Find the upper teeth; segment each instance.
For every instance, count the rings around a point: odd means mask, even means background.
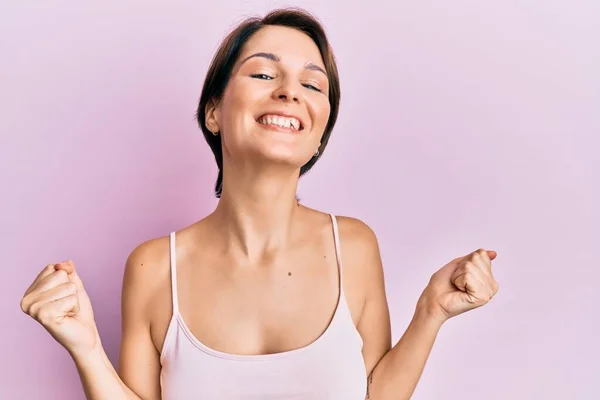
[[[295,118],[285,117],[274,115],[266,115],[259,118],[259,123],[264,124],[271,124],[286,128],[291,128],[297,130],[300,128],[300,121]]]

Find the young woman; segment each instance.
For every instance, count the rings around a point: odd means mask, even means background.
[[[357,219],[330,215],[301,205],[295,196],[299,177],[311,168],[325,150],[337,117],[340,94],[336,63],[322,27],[311,15],[298,10],[276,10],[263,18],[246,20],[224,40],[209,68],[198,109],[198,121],[220,169],[215,191],[220,203],[210,215],[172,234],[138,245],[126,262],[122,296],[122,339],[118,375],[105,355],[95,324],[91,304],[71,261],[46,266],[23,296],[21,309],[41,323],[69,352],[77,366],[88,399],[344,399],[409,399],[414,391],[440,327],[449,318],[487,303],[498,289],[490,268],[496,252],[480,249],[451,261],[435,273],[417,302],[413,319],[399,342],[392,348],[389,315],[377,239],[369,227]]]

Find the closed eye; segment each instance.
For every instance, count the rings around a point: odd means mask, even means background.
[[[304,84],[303,86],[309,89],[314,90],[319,92],[323,92],[320,89],[312,85],[308,84]]]
[[[249,76],[253,77],[252,78],[264,80],[271,80],[275,78],[266,74],[253,74]],[[311,90],[317,91],[318,92],[322,92],[322,90],[318,88],[313,85],[309,84],[303,84],[303,86]]]
[[[274,78],[268,75],[264,74],[254,74],[250,76],[253,78],[266,80],[270,80],[274,79]]]

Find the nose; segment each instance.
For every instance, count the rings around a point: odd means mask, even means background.
[[[289,82],[283,82],[273,93],[273,97],[277,100],[289,102],[300,103],[300,94],[298,88],[293,83]]]

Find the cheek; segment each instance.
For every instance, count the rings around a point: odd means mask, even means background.
[[[220,123],[226,133],[229,133],[237,130],[241,117],[244,113],[245,102],[247,101],[242,92],[235,85],[231,85],[223,95],[220,119]]]
[[[315,127],[322,131],[324,130],[326,126],[329,119],[331,108],[328,98],[320,99],[315,101],[313,107],[312,106],[313,112],[313,119],[315,122]]]
[[[229,82],[227,89],[224,94],[221,121],[225,126],[230,126],[234,128],[242,128],[245,116],[252,113],[251,111],[254,105],[259,103],[265,95],[264,90],[262,91],[248,82],[241,79],[234,79]]]
[[[223,96],[222,106],[222,116],[223,122],[227,122],[227,121],[232,119],[239,110],[243,104],[243,95],[236,84],[232,82],[228,86]]]

